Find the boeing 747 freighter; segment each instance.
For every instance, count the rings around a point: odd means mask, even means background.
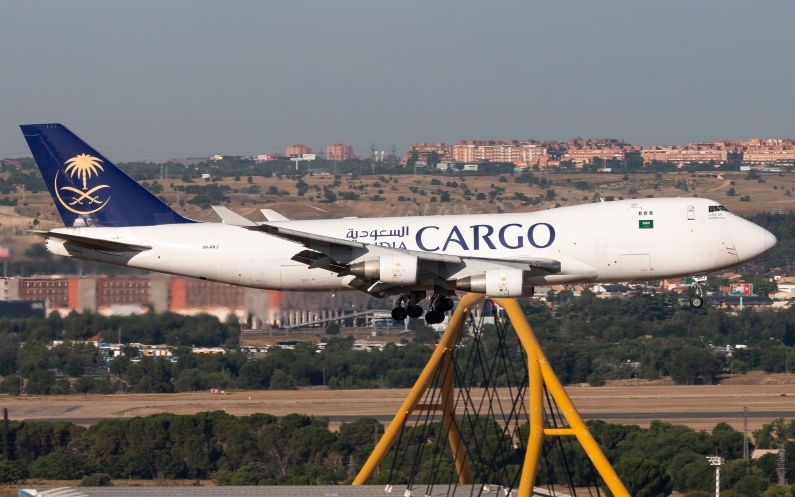
[[[431,294],[425,321],[438,324],[454,304],[450,297],[458,291],[478,293],[493,297],[527,297],[537,285],[657,280],[689,275],[702,282],[708,273],[750,261],[773,248],[777,240],[769,231],[732,213],[716,201],[691,197],[623,200],[566,207],[527,213],[332,219],[293,221],[264,208],[265,223],[255,223],[222,207],[216,208],[224,223],[198,222],[181,216],[61,124],[37,124],[20,126],[66,227],[34,233],[45,239],[47,249],[54,254],[255,288],[296,291],[357,290],[378,297],[398,296],[392,314],[394,319],[419,318],[425,312],[418,304]],[[699,284],[689,303],[696,309],[704,304]]]

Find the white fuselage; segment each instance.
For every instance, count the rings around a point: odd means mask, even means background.
[[[662,198],[617,201],[565,207],[528,213],[333,219],[268,223],[298,231],[381,246],[465,257],[476,261],[458,268],[449,278],[461,278],[483,270],[489,259],[516,261],[535,259],[555,260],[561,263],[561,272],[533,276],[532,284],[650,280],[705,273],[734,266],[754,258],[772,248],[776,241],[774,236],[762,228],[725,210],[713,210],[718,202],[696,198]],[[48,250],[57,254],[250,287],[283,290],[353,289],[348,285],[354,278],[320,268],[310,268],[292,258],[306,249],[302,245],[263,233],[220,223],[198,223],[139,227],[111,228],[97,227],[57,229],[53,231],[151,246],[151,250],[123,256],[87,249],[75,249],[53,239],[48,241]]]

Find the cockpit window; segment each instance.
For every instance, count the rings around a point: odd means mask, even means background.
[[[718,205],[714,206],[709,206],[709,212],[726,211],[728,212],[728,209],[725,207],[721,205]]]

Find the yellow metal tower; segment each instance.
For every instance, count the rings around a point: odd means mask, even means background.
[[[518,488],[518,497],[530,497],[534,488],[544,437],[574,436],[581,445],[605,483],[615,497],[631,497],[586,426],[546,358],[516,299],[508,298],[496,298],[492,300],[505,310],[527,356],[529,373],[529,437]],[[389,426],[355,479],[353,485],[366,485],[398,437],[407,419],[416,409],[433,410],[442,412],[460,484],[473,484],[471,473],[466,461],[466,453],[456,419],[453,390],[453,351],[466,319],[472,308],[484,300],[484,296],[470,293],[462,298],[432,356]],[[569,428],[547,428],[544,423],[545,417],[543,399],[544,386],[554,399],[568,423]],[[419,404],[437,372],[441,372],[441,392],[440,403],[432,405]]]

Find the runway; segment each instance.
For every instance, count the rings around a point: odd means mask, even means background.
[[[363,417],[374,417],[384,424],[389,423],[409,392],[405,389],[353,390],[330,390],[322,387],[284,391],[261,390],[219,393],[199,392],[164,394],[128,394],[0,397],[0,407],[8,408],[9,418],[13,420],[71,421],[83,425],[95,424],[104,419],[126,419],[160,413],[170,413],[186,415],[209,411],[222,411],[235,416],[267,413],[279,417],[292,413],[300,413],[328,419],[332,429],[337,429],[340,423],[354,421]],[[569,386],[566,390],[584,419],[597,419],[646,427],[655,419],[686,425],[696,429],[710,430],[719,422],[726,422],[738,429],[742,429],[742,411],[747,406],[749,428],[754,430],[779,417],[795,418],[795,384],[749,385],[590,387]],[[475,405],[488,402],[482,389],[472,389],[471,394]],[[506,407],[510,405],[510,391],[499,388],[500,403]],[[457,415],[463,415],[465,408],[461,404]]]

